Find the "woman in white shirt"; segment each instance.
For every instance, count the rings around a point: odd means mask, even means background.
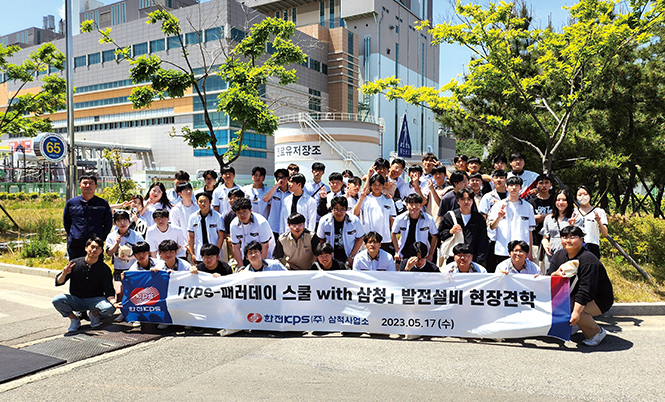
[[[607,224],[608,224],[606,213],[602,208],[595,207],[590,204],[591,196],[590,190],[585,186],[580,186],[577,191],[577,199],[580,205],[578,211],[583,221],[583,228],[585,235],[584,239],[587,249],[593,253],[600,260],[600,235],[607,236],[608,234]]]

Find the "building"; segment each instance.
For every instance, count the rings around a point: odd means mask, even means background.
[[[16,45],[22,48],[26,48],[39,45],[43,43],[50,42],[57,39],[64,38],[62,33],[55,32],[55,21],[54,16],[51,15],[43,17],[43,29],[32,27],[16,32],[0,36],[0,44],[7,46]]]
[[[94,20],[101,28],[112,27],[112,36],[119,44],[131,47],[132,55],[155,54],[167,62],[182,63],[179,37],[164,38],[158,26],[145,24],[145,16],[156,7],[154,1],[167,8],[180,20],[184,33],[182,40],[190,48],[190,63],[202,74],[205,67],[223,60],[223,50],[233,46],[249,32],[249,28],[267,15],[292,21],[298,26],[294,40],[308,56],[306,64],[296,66],[298,82],[283,88],[271,82],[261,90],[277,117],[315,115],[320,120],[335,121],[324,117],[338,114],[339,118],[367,124],[364,128],[356,123],[353,130],[366,130],[365,137],[374,136],[372,150],[354,149],[353,135],[345,134],[345,150],[337,153],[354,152],[368,162],[379,156],[389,157],[397,141],[400,117],[407,112],[415,154],[438,150],[438,127],[430,110],[409,106],[402,102],[388,102],[383,96],[365,97],[357,90],[365,81],[395,75],[406,84],[436,86],[438,82],[438,48],[430,45],[430,38],[415,29],[415,21],[433,16],[431,0],[355,2],[349,0],[291,1],[247,0],[242,4],[232,0],[218,0],[197,4],[192,0],[127,0],[93,8],[87,7],[78,15],[81,20]],[[128,78],[128,63],[116,63],[113,44],[99,45],[99,33],[93,32],[74,36],[75,131],[77,140],[148,147],[153,151],[136,161],[136,169],[185,170],[191,172],[218,167],[210,149],[191,149],[179,135],[181,127],[205,129],[201,99],[190,90],[182,99],[156,100],[149,110],[134,110],[128,98],[134,85]],[[280,128],[274,138],[248,132],[244,142],[249,147],[234,164],[240,181],[247,180],[253,166],[265,166],[270,172],[275,164],[275,142],[280,140]],[[220,146],[224,150],[236,128],[226,115],[211,110]],[[227,85],[213,76],[207,83],[209,109],[216,109],[216,97]],[[66,133],[66,115],[64,111],[50,116],[56,132]],[[311,130],[311,125],[300,123],[302,134],[314,141],[325,142],[324,135]],[[10,82],[0,85],[0,102],[17,87]],[[292,138],[296,129],[289,119],[280,118]],[[315,155],[302,160],[304,173],[309,171],[307,164],[318,160]],[[65,44],[63,39],[53,42],[64,53]],[[30,54],[27,48],[15,57],[20,60]],[[203,51],[191,51],[199,43]]]

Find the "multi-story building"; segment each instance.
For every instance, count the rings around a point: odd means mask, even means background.
[[[232,0],[216,0],[200,4],[193,0],[127,0],[85,10],[78,15],[81,20],[94,20],[100,28],[112,27],[112,37],[122,46],[129,46],[133,56],[156,54],[168,63],[183,64],[180,39],[187,45],[189,61],[199,74],[224,60],[224,54],[248,33],[251,26],[267,15],[291,20],[298,26],[294,40],[309,57],[304,65],[292,66],[297,70],[298,82],[284,88],[271,81],[261,91],[277,116],[323,112],[345,113],[345,119],[368,120],[375,122],[376,150],[362,156],[369,161],[381,155],[387,158],[396,147],[401,116],[407,114],[415,153],[438,150],[437,125],[431,112],[425,109],[408,106],[403,102],[389,102],[382,96],[366,97],[358,91],[364,81],[395,75],[406,84],[436,86],[438,79],[438,49],[430,45],[428,37],[414,29],[416,20],[431,19],[432,7],[430,0],[354,2],[349,0],[293,1],[249,0],[242,4]],[[202,101],[190,89],[183,98],[158,100],[147,110],[134,110],[127,97],[135,86],[128,77],[129,64],[125,61],[117,62],[112,44],[100,44],[98,32],[74,35],[74,108],[76,139],[92,142],[148,147],[152,150],[138,165],[158,164],[161,170],[183,169],[192,173],[202,169],[217,168],[211,149],[193,149],[186,145],[180,135],[180,128],[208,129],[203,120]],[[254,166],[264,166],[270,171],[275,163],[275,138],[251,132],[244,137],[248,148],[234,165],[240,177],[247,177]],[[238,127],[225,114],[216,112],[216,96],[226,88],[226,83],[213,76],[207,81],[208,105],[222,152]],[[184,34],[182,38],[162,36],[159,25],[145,24],[145,16],[159,5],[171,11],[180,21]],[[66,117],[63,111],[50,116],[56,132],[66,133]],[[9,82],[0,85],[0,102],[16,89],[16,84]],[[16,55],[17,62],[27,57],[30,50],[26,49]],[[65,44],[62,39],[52,42],[64,52]],[[381,126],[383,137],[379,135],[377,124]],[[358,154],[365,151],[350,149]]]
[[[39,45],[48,42],[64,37],[64,35],[55,31],[55,21],[54,16],[50,15],[43,18],[43,29],[32,27],[16,32],[0,36],[0,44],[7,46],[16,45],[22,48],[26,48]]]

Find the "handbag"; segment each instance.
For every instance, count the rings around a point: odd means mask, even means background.
[[[453,249],[455,245],[464,243],[464,239],[463,232],[459,232],[444,241],[443,241],[439,249],[438,260],[439,266],[442,266],[449,257],[453,256]],[[453,226],[458,224],[455,215],[453,211],[447,212],[450,214],[453,222]]]

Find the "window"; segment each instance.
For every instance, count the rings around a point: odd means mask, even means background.
[[[264,99],[267,95],[266,84],[260,84],[257,89],[258,91],[258,96],[260,97],[264,97]]]
[[[211,91],[219,91],[223,90],[227,88],[227,85],[225,81],[218,75],[209,75],[207,78],[205,85],[206,90],[210,92]]]
[[[205,33],[205,42],[208,42],[218,40],[224,38],[224,27],[218,27],[216,28],[211,28],[206,30]]]
[[[186,37],[186,45],[190,45],[197,44],[201,43],[201,40],[202,32],[198,31],[200,32],[195,32],[187,33],[185,39]]]
[[[112,5],[111,12],[112,21],[112,25],[116,25],[116,16],[115,5]]]
[[[321,111],[321,92],[310,88],[309,91],[309,110],[317,111]]]
[[[113,50],[108,50],[103,52],[102,53],[102,62],[114,61],[115,59],[115,51]]]
[[[288,17],[289,11],[287,10],[289,9],[285,10],[284,9],[283,16],[284,21],[288,21],[289,19],[289,15]]]
[[[352,85],[348,85],[348,113],[352,114],[354,111],[353,104],[354,106],[353,97],[353,87]]]
[[[327,75],[328,73],[328,65],[323,63],[321,65],[321,72]]]
[[[246,34],[245,32],[234,27],[232,27],[231,30],[231,38],[233,41],[240,42],[245,38]]]
[[[281,12],[279,11],[278,10],[275,14],[275,18],[277,19],[281,19]]]
[[[325,26],[325,3],[326,2],[322,1],[320,3],[320,24],[321,26]]]
[[[82,56],[78,57],[75,57],[74,62],[74,68],[86,66],[86,56]]]
[[[216,110],[218,103],[217,94],[208,94],[206,97],[206,104],[208,110]],[[199,97],[195,96],[193,99],[193,111],[203,111],[203,105]]]
[[[157,39],[159,40],[154,40],[150,42],[150,53],[152,53],[165,50],[165,43],[164,39]]]
[[[309,68],[319,72],[321,71],[320,68],[320,62],[314,59],[310,59]]]
[[[148,52],[148,43],[146,42],[145,42],[133,45],[133,55],[134,57],[149,53]]]
[[[330,0],[330,13],[329,17],[330,23],[330,28],[335,28],[334,16],[335,14],[335,0]]]
[[[354,39],[353,34],[352,32],[348,32],[348,53],[352,55],[354,54],[354,43],[353,45]]]
[[[167,49],[177,49],[181,47],[180,41],[182,38],[181,34],[180,37],[176,36],[168,37],[167,40]]]
[[[291,13],[291,19],[294,24],[297,25],[296,10],[296,8],[292,8]]]
[[[101,58],[100,53],[94,53],[88,55],[88,65],[98,64],[101,63]]]
[[[122,23],[125,23],[126,21],[126,4],[124,3],[122,3]]]

